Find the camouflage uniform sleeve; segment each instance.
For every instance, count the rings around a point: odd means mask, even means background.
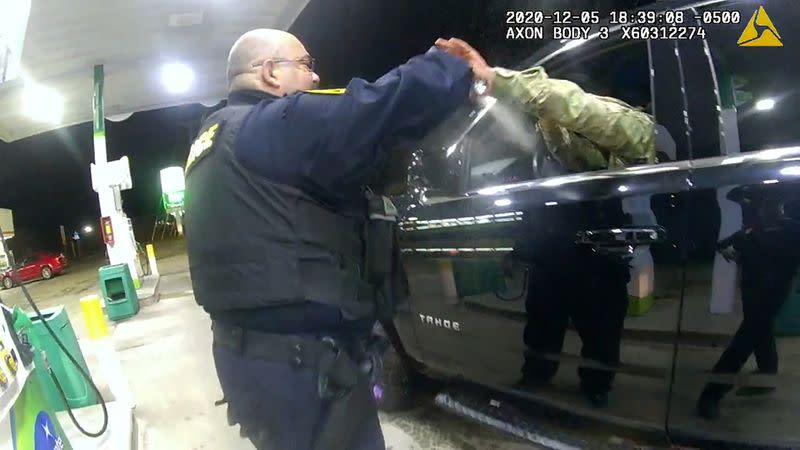
[[[498,99],[506,99],[521,105],[527,113],[538,119],[547,119],[564,129],[562,146],[570,144],[570,139],[580,146],[573,149],[582,154],[582,158],[593,166],[599,161],[597,156],[608,150],[608,166],[613,166],[643,162],[651,163],[655,161],[655,150],[654,121],[651,116],[634,108],[619,100],[586,93],[576,84],[570,81],[549,78],[543,67],[534,67],[520,72],[499,68],[495,69],[494,94]]]
[[[608,165],[605,155],[589,140],[575,133],[569,131],[548,119],[539,119],[538,126],[547,148],[558,161],[568,170],[572,172],[577,172],[606,169]]]

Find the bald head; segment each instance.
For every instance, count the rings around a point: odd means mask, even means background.
[[[248,89],[258,90],[281,96],[299,90],[312,89],[320,82],[318,77],[305,62],[311,57],[301,42],[293,35],[285,31],[272,29],[256,29],[243,34],[233,45],[228,56],[227,72],[229,91]]]
[[[229,84],[239,74],[251,72],[251,64],[256,61],[265,59],[280,58],[286,53],[285,49],[293,44],[300,44],[298,39],[289,33],[281,30],[267,29],[256,29],[246,33],[237,40],[232,47],[229,54],[227,71]]]

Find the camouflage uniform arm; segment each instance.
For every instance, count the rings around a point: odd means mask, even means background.
[[[655,161],[655,149],[654,122],[651,116],[632,107],[617,99],[598,96],[584,92],[578,85],[570,81],[549,78],[542,67],[534,67],[520,72],[497,68],[492,93],[499,99],[507,99],[519,104],[529,113],[538,119],[543,118],[548,119],[569,131],[580,135],[601,148],[610,152],[610,162],[612,166],[624,161],[630,164],[639,161],[651,163]],[[585,158],[591,161],[596,161],[596,155]],[[601,151],[595,148],[595,152]]]
[[[591,141],[575,133],[570,132],[549,119],[540,119],[538,125],[547,148],[558,161],[569,171],[577,172],[606,169],[608,164],[606,157]]]

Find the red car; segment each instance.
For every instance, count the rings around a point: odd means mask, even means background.
[[[31,256],[23,259],[18,265],[18,269],[17,278],[25,282],[41,278],[46,280],[62,272],[67,265],[67,261],[63,254],[59,254],[47,252],[36,252]],[[12,270],[8,268],[2,275],[2,286],[7,289],[12,287],[16,284],[12,275]]]

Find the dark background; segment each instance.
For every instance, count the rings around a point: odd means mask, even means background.
[[[604,17],[612,10],[627,9],[653,2],[630,0],[414,0],[404,1],[334,0],[311,0],[289,31],[295,34],[317,60],[317,71],[322,81],[321,87],[343,87],[353,76],[373,80],[409,58],[427,50],[437,37],[461,37],[476,46],[491,64],[512,67],[547,42],[506,40],[505,12],[509,10],[597,10]],[[96,194],[91,187],[89,165],[93,160],[92,127],[87,123],[42,134],[10,144],[0,142],[0,206],[14,210],[16,237],[9,242],[19,257],[33,250],[61,250],[58,226],[64,224],[68,234],[88,224],[96,229],[82,241],[85,250],[102,248],[98,231],[99,207]],[[133,222],[137,241],[149,242],[155,218],[163,213],[160,203],[159,169],[173,165],[183,165],[201,117],[210,110],[198,104],[139,113],[120,123],[106,121],[108,159],[113,160],[129,155],[134,188],[123,192],[124,209]]]

